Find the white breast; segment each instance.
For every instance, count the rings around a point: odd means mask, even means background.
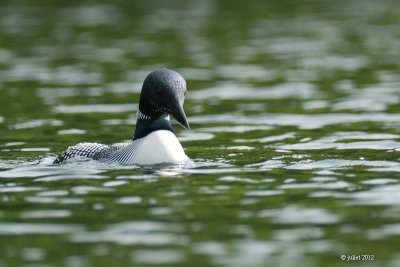
[[[179,141],[172,132],[164,130],[159,130],[151,133],[145,137],[134,141],[129,145],[113,154],[109,159],[109,160],[118,162],[124,165],[149,165],[165,163],[176,163],[185,162],[189,160],[184,151]]]
[[[184,162],[188,159],[179,141],[173,133],[169,131],[163,130],[159,130],[151,133],[142,139],[141,144],[136,153],[135,160],[138,164],[148,164],[171,163]]]

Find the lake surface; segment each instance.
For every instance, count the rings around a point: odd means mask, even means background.
[[[400,1],[167,1],[117,1],[113,4],[102,1],[19,1],[3,0],[0,7],[0,267],[17,266],[41,267],[134,266],[400,266],[400,72]],[[136,167],[110,166],[91,161],[57,165],[51,164],[57,155],[70,145],[85,141],[112,143],[132,138],[141,82],[150,71],[162,67],[177,69],[187,80],[189,92],[184,106],[192,129],[188,131],[174,123],[178,137],[195,166]]]

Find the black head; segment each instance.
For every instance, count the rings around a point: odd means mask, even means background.
[[[189,130],[189,127],[183,107],[184,99],[187,92],[186,83],[183,77],[175,71],[168,69],[161,69],[151,72],[145,79],[142,88],[139,105],[139,110],[145,115],[151,117],[156,118],[164,114],[170,114],[183,126]]]

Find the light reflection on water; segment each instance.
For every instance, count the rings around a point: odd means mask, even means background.
[[[142,2],[111,4],[18,5],[11,1],[0,5],[0,95],[1,152],[0,165],[0,266],[128,266],[132,264],[152,266],[305,266],[340,265],[340,254],[374,254],[380,265],[398,266],[398,247],[395,242],[399,236],[399,152],[400,144],[398,102],[400,98],[398,14],[399,6],[395,0],[382,3],[359,1],[320,3],[287,6],[264,3],[235,5],[214,1],[188,1],[183,5]],[[56,166],[51,165],[57,154],[70,145],[83,141],[116,142],[132,138],[141,83],[150,70],[162,67],[174,67],[188,80],[189,92],[185,106],[192,129],[186,132],[174,124],[180,140],[194,163],[189,165],[147,167],[107,165],[93,161],[78,161]]]

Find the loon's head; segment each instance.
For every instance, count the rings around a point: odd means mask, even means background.
[[[160,69],[152,72],[144,79],[140,97],[139,108],[140,112],[146,116],[153,118],[157,118],[164,114],[170,114],[185,128],[189,129],[189,127],[183,107],[184,99],[187,92],[186,83],[183,77],[175,71],[168,69]]]

